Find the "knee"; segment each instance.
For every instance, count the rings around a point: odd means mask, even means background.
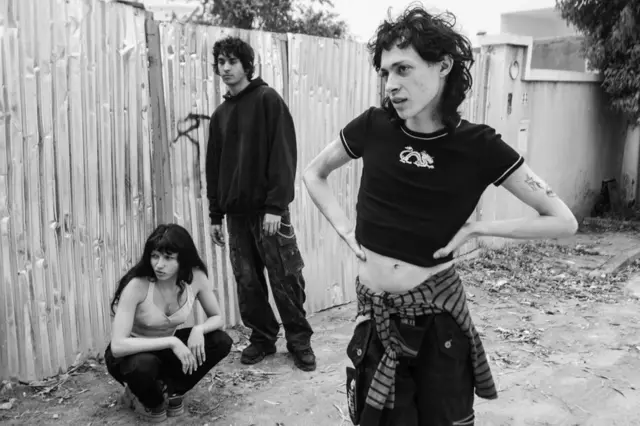
[[[128,359],[124,360],[121,364],[120,370],[125,377],[135,377],[139,379],[149,378],[154,379],[156,378],[159,372],[159,360],[155,355],[148,353],[140,353],[129,356]]]
[[[206,346],[209,350],[214,351],[219,355],[220,359],[224,358],[230,353],[233,342],[232,338],[225,332],[221,330],[216,330],[205,335],[205,342]]]

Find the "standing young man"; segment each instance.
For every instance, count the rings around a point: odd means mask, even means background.
[[[223,102],[211,116],[206,162],[207,192],[210,209],[211,230],[214,243],[220,246],[225,245],[221,219],[227,215],[230,258],[237,285],[241,316],[244,324],[252,330],[250,345],[242,352],[241,363],[254,365],[267,355],[275,353],[279,325],[269,304],[267,283],[264,272],[266,268],[274,298],[284,327],[288,350],[292,354],[297,367],[306,371],[314,370],[317,362],[309,341],[313,332],[307,320],[303,305],[305,301],[305,282],[302,271],[304,265],[291,222],[289,207],[294,198],[294,182],[297,164],[296,136],[292,117],[283,99],[259,77],[252,80],[254,69],[254,51],[249,44],[236,37],[228,37],[215,43],[213,49],[215,73],[221,77],[228,89]]]
[[[481,398],[494,399],[497,393],[482,343],[469,314],[463,286],[453,264],[452,252],[471,237],[488,236],[529,239],[566,236],[575,233],[578,225],[571,211],[491,127],[463,121],[457,111],[472,83],[469,71],[473,57],[469,41],[454,30],[448,15],[432,16],[420,7],[411,7],[396,20],[382,23],[370,44],[374,66],[386,79],[386,97],[381,108],[370,108],[346,125],[339,135],[308,166],[303,177],[311,198],[358,258],[359,269],[357,282],[358,314],[355,331],[346,351],[354,366],[347,369],[349,408],[355,425],[445,426],[474,424],[474,391]],[[539,213],[537,217],[510,220],[466,223],[483,192],[490,185],[502,186]],[[355,231],[326,181],[332,171],[359,157],[364,163],[358,198]]]

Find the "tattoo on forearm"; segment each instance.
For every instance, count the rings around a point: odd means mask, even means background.
[[[536,191],[541,190],[545,191],[546,195],[551,198],[556,197],[556,195],[553,191],[550,186],[549,186],[532,176],[528,175],[527,176],[524,182],[528,185],[532,191]]]

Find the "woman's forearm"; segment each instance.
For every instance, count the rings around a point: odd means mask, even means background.
[[[222,328],[223,324],[222,317],[219,315],[215,315],[208,318],[201,324],[194,326],[194,328],[200,328],[203,334],[206,334]]]
[[[472,232],[473,236],[490,236],[519,239],[557,238],[566,237],[572,235],[577,231],[578,225],[574,217],[568,218],[564,218],[552,216],[537,216],[539,217],[494,221],[482,221],[472,223]]]
[[[172,348],[177,337],[171,336],[169,337],[148,338],[140,337],[131,337],[119,340],[115,340],[111,342],[111,351],[114,357],[118,358],[138,353],[155,351]]]
[[[340,236],[344,236],[352,229],[352,225],[331,189],[326,178],[320,177],[310,172],[306,172],[303,178],[304,183],[311,198],[320,211],[330,223]]]

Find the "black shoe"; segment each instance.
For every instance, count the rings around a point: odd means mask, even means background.
[[[167,417],[175,417],[180,416],[184,413],[183,394],[173,394],[167,398],[168,405],[167,408]]]
[[[261,361],[268,355],[275,354],[276,350],[275,344],[274,346],[268,346],[258,345],[252,342],[248,347],[243,350],[241,356],[241,363],[243,364],[250,365],[255,364]]]
[[[294,360],[294,364],[300,369],[307,372],[314,371],[316,368],[316,358],[314,353],[311,347],[304,349],[294,349],[288,346],[288,350],[292,355]]]
[[[127,384],[121,399],[123,405],[131,409],[144,420],[151,423],[163,423],[167,418],[166,408],[164,403],[157,407],[151,408],[144,406],[135,395],[131,391]]]

